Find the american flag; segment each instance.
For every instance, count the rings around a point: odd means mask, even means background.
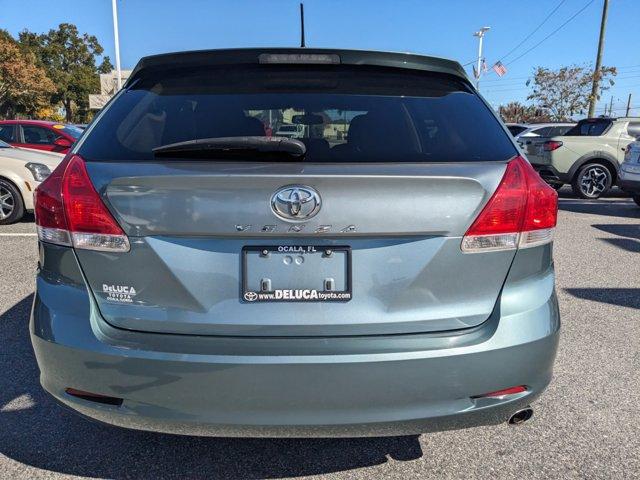
[[[496,73],[499,77],[501,77],[507,73],[507,68],[499,61],[497,61],[493,66],[492,68]]]

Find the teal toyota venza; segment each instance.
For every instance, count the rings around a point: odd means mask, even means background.
[[[314,49],[239,49],[166,54],[141,59],[123,88],[98,115],[62,163],[36,191],[36,219],[39,241],[37,285],[30,328],[43,386],[57,401],[90,418],[129,428],[186,434],[230,436],[332,436],[395,435],[527,420],[533,411],[528,406],[550,383],[560,326],[551,247],[557,218],[557,196],[522,157],[506,129],[455,61],[408,54]]]

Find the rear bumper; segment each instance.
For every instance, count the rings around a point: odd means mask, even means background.
[[[533,167],[543,179],[548,183],[568,183],[570,180],[566,173],[559,172],[556,168],[551,165],[536,164],[532,164]]]
[[[337,359],[293,359],[286,363],[261,363],[255,359],[239,358],[227,363],[212,361],[185,362],[177,359],[136,359],[70,349],[35,338],[34,345],[42,372],[41,380],[45,389],[62,403],[86,416],[116,426],[161,432],[192,435],[236,436],[342,436],[399,435],[503,423],[516,411],[532,402],[549,383],[558,337],[554,334],[544,339],[516,347],[467,355],[416,359],[405,357],[353,362]],[[63,391],[68,385],[125,399],[121,407],[98,404],[69,396]],[[507,400],[473,399],[469,397],[495,389],[525,383],[528,393]]]
[[[397,435],[462,428],[505,422],[514,412],[533,401],[549,383],[558,343],[560,323],[552,269],[533,282],[507,281],[494,315],[479,327],[467,331],[436,334],[330,338],[254,338],[248,339],[140,333],[114,328],[101,319],[84,285],[72,273],[68,254],[57,257],[61,271],[69,275],[62,280],[39,274],[31,323],[31,336],[44,388],[59,401],[87,417],[122,427],[179,434],[225,436],[362,436]],[[64,392],[68,387],[124,399],[121,406],[104,405],[70,396]],[[474,399],[476,395],[524,384],[528,391],[508,398]],[[534,248],[526,255],[535,255]]]

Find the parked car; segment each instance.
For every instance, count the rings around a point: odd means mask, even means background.
[[[528,154],[528,159],[544,179],[557,187],[569,183],[577,196],[587,199],[597,199],[605,193],[617,182],[619,165],[623,160],[626,147],[636,138],[632,135],[640,126],[640,118],[593,118],[582,120],[564,135],[551,138],[543,144],[541,151]]]
[[[636,140],[628,145],[625,154],[624,160],[620,167],[619,176],[619,184],[620,188],[631,195],[636,204],[640,207],[640,141]],[[640,128],[636,127],[636,129],[631,129],[630,133],[636,136],[639,140],[640,138]]]
[[[529,128],[529,125],[525,124],[511,123],[506,123],[505,125],[514,138],[515,137]]]
[[[304,138],[305,134],[305,126],[301,124],[286,124],[280,126],[276,132],[276,136],[286,137],[291,138]]]
[[[33,211],[33,192],[40,183],[45,180],[52,170],[61,162],[63,155],[52,153],[37,152],[19,148],[15,148],[0,140],[0,225],[14,223],[20,220],[26,211]]]
[[[47,121],[31,120],[4,120],[0,122],[0,140],[18,147],[31,149],[48,151],[65,154],[69,151],[71,147],[84,131],[82,129],[74,125],[65,124]]]
[[[527,153],[530,151],[537,152],[537,148],[551,137],[563,135],[574,126],[576,125],[576,121],[571,123],[545,123],[531,124],[527,129],[515,136],[516,140],[522,149]]]
[[[557,215],[557,193],[538,177],[488,104],[478,95],[459,62],[410,54],[304,48],[219,50],[158,55],[141,59],[120,94],[106,107],[60,166],[36,191],[36,217],[41,255],[30,331],[44,389],[62,403],[90,418],[131,428],[196,435],[282,436],[391,435],[527,420],[532,414],[530,404],[550,383],[560,327],[551,247]],[[337,142],[332,128],[316,128],[302,138],[266,137],[261,117],[281,118],[293,106],[314,126],[318,119],[346,119],[347,137]]]

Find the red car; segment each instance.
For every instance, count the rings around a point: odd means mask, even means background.
[[[71,147],[84,131],[77,126],[48,121],[30,120],[5,120],[0,122],[0,140],[18,147],[49,151],[65,154],[69,151]]]

